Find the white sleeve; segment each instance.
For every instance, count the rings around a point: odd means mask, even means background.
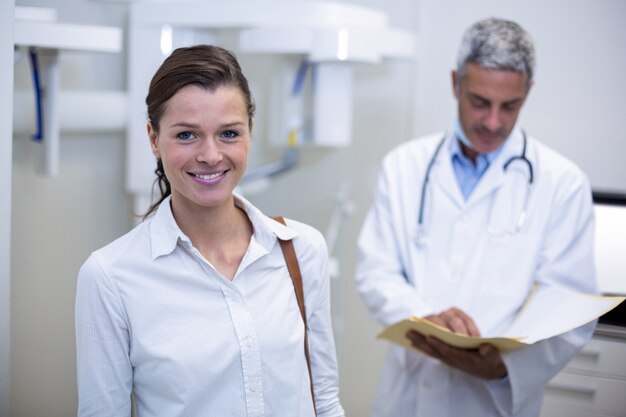
[[[119,416],[129,417],[131,412],[132,368],[129,357],[129,335],[127,323],[117,290],[98,262],[93,253],[79,270],[75,307],[75,321],[77,360],[77,376],[79,403],[78,417],[97,416]]]
[[[326,243],[322,235],[316,230],[306,227],[308,245],[297,245],[296,252],[303,281],[303,286],[307,319],[307,333],[317,416],[322,417],[341,417],[345,415],[339,399],[338,369],[331,317],[330,298],[330,283],[328,253]]]
[[[593,207],[591,190],[585,178],[581,181],[560,185],[555,192],[559,195],[547,227],[538,265],[535,274],[535,281],[539,283],[562,286],[575,291],[592,294],[597,292],[593,255],[594,227]],[[507,410],[511,413],[515,413],[527,402],[541,393],[546,385],[589,340],[594,330],[596,320],[583,326],[563,334],[502,355],[508,371],[508,378],[510,382],[510,396],[497,396],[493,390],[492,395],[502,410]]]
[[[412,315],[423,316],[433,313],[432,307],[419,296],[414,286],[409,282],[401,257],[402,248],[406,243],[404,239],[405,234],[398,230],[397,223],[401,221],[401,215],[393,209],[403,191],[398,188],[398,182],[392,171],[394,164],[385,159],[385,164],[379,176],[374,204],[369,210],[358,239],[358,261],[356,269],[356,278],[357,288],[364,302],[375,319],[385,326],[407,318]]]

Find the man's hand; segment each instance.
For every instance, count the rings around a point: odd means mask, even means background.
[[[423,318],[441,326],[447,328],[453,332],[470,336],[480,337],[480,331],[470,316],[469,316],[461,310],[454,307],[435,315],[430,315]]]
[[[426,337],[415,331],[411,330],[406,335],[414,347],[452,367],[458,369],[478,378],[487,379],[503,378],[507,375],[506,367],[498,350],[490,344],[483,344],[478,349],[468,350],[453,347],[432,336]],[[472,336],[480,336],[480,332],[471,318],[459,309],[452,308],[439,314],[423,317],[434,323],[447,328],[454,332]]]

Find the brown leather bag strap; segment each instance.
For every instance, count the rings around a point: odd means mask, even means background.
[[[297,258],[292,240],[284,240],[278,239],[280,245],[287,265],[288,270],[292,280],[298,304],[304,325],[304,350],[309,374],[311,395],[316,416],[317,414],[315,407],[315,399],[311,368],[307,334],[308,327],[304,299],[303,283]],[[285,225],[286,225],[284,218],[282,216],[278,216],[273,219]]]

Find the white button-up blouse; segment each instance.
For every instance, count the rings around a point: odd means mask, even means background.
[[[138,416],[293,417],[314,415],[308,371],[304,351],[304,328],[293,286],[277,237],[293,240],[302,274],[309,331],[308,338],[318,416],[344,416],[338,397],[337,368],[330,313],[328,259],[326,244],[321,234],[310,226],[291,220],[286,227],[264,215],[242,197],[236,196],[236,204],[246,211],[254,229],[250,244],[232,282],[225,278],[197,251],[175,223],[168,198],[162,203],[153,217],[139,225],[127,234],[93,253],[79,271],[76,299],[76,328],[79,416],[130,416],[132,392]]]

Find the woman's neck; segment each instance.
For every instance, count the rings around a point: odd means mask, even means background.
[[[180,207],[172,200],[172,211],[178,225],[184,234],[190,239],[192,244],[213,267],[227,279],[233,280],[240,264],[248,248],[253,231],[252,225],[246,213],[234,204],[234,198],[219,207]]]
[[[204,207],[178,204],[173,198],[171,201],[172,211],[175,219],[180,229],[191,241],[194,246],[199,249],[207,249],[211,251],[228,246],[234,242],[244,241],[248,243],[252,233],[252,226],[245,212],[236,206],[233,197],[218,207]]]

